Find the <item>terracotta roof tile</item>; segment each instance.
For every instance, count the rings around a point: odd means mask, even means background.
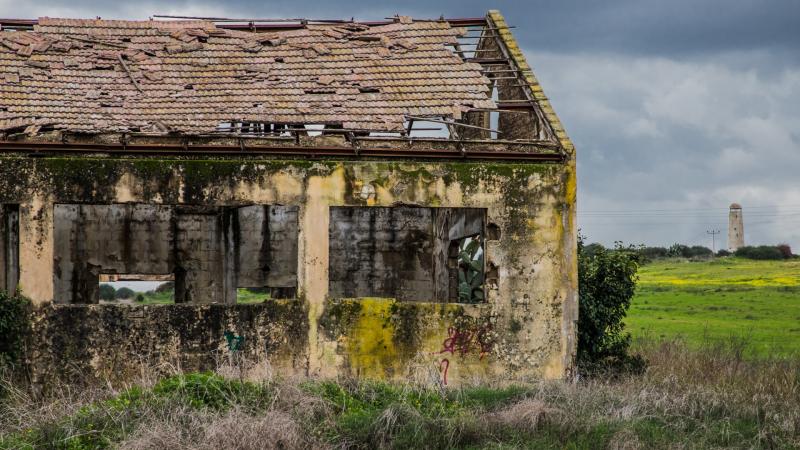
[[[150,131],[212,132],[222,123],[234,120],[285,123],[341,123],[344,127],[371,130],[399,130],[406,115],[438,115],[456,117],[469,108],[495,108],[479,64],[465,63],[444,45],[453,43],[464,30],[452,28],[446,22],[416,21],[401,16],[396,23],[371,27],[359,24],[309,25],[303,29],[270,33],[256,33],[220,29],[206,21],[132,21],[41,18],[33,32],[0,33],[0,105],[4,110],[0,119],[0,130],[23,127],[33,131],[44,125],[70,130],[121,130],[143,127]]]

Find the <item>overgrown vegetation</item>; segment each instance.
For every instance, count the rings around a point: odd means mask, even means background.
[[[484,267],[482,242],[480,236],[462,239],[458,248],[458,301],[464,303],[479,303],[484,301],[484,293],[483,289],[484,277]]]
[[[9,295],[7,292],[0,290],[0,370],[5,366],[12,366],[18,363],[22,357],[25,349],[25,343],[30,325],[30,301],[19,295]]]
[[[100,300],[111,301],[115,300],[116,289],[110,284],[103,283],[99,285],[99,296]]]
[[[22,364],[26,349],[26,341],[28,337],[30,328],[30,301],[20,295],[10,295],[5,291],[0,290],[0,404],[7,395],[10,381],[20,377],[23,371]]]
[[[437,385],[350,380],[293,382],[268,378],[250,381],[226,378],[215,373],[176,374],[152,383],[146,379],[134,387],[120,390],[61,387],[52,397],[35,399],[19,389],[0,407],[0,448],[46,448],[81,449],[118,447],[135,449],[386,448],[789,448],[800,446],[800,359],[743,359],[740,347],[715,343],[691,351],[680,341],[660,343],[644,342],[639,345],[650,363],[646,373],[636,377],[586,378],[576,383],[538,382],[506,386],[488,384],[441,390]]]
[[[641,356],[629,354],[631,335],[625,331],[624,319],[634,294],[636,286],[639,254],[636,248],[625,247],[618,243],[613,249],[607,249],[601,245],[594,244],[584,247],[583,238],[579,236],[578,249],[579,301],[578,341],[577,357],[579,370],[584,374],[589,375],[600,373],[641,372],[646,364]]]
[[[122,287],[118,289],[117,289],[115,293],[115,299],[119,300],[126,299],[133,299],[136,293],[131,289],[127,287]]]
[[[640,262],[647,262],[660,259],[669,258],[706,259],[715,255],[712,250],[706,247],[697,245],[693,246],[689,246],[676,243],[669,247],[646,247],[642,246],[638,250],[641,258]]]
[[[739,257],[758,260],[775,260],[788,259],[793,256],[791,249],[788,245],[784,244],[777,246],[745,246],[738,249],[734,252],[734,255]]]
[[[637,250],[640,255],[640,263],[646,263],[673,258],[679,258],[700,261],[710,259],[715,256],[720,257],[725,257],[733,255],[727,249],[719,249],[716,254],[710,249],[704,246],[695,245],[691,246],[676,243],[669,247],[653,247],[641,246]],[[773,246],[766,245],[758,246],[748,246],[742,247],[733,253],[736,256],[749,259],[764,260],[772,260],[789,259],[795,257],[792,252],[791,247],[787,244],[780,244]]]

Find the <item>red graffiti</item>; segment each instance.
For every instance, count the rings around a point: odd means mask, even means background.
[[[443,378],[443,384],[447,386],[447,375],[450,363],[448,359],[446,358],[445,358],[440,361],[439,367],[441,372],[442,372]]]
[[[459,330],[453,327],[448,327],[448,337],[443,341],[442,348],[437,354],[447,353],[454,354],[458,353],[460,356],[464,356],[474,350],[478,350],[480,360],[491,351],[492,345],[489,334],[491,330],[491,325],[487,323],[485,325],[471,329]]]
[[[471,352],[476,351],[481,360],[492,350],[492,343],[490,334],[491,330],[491,326],[488,322],[480,326],[475,326],[464,329],[457,329],[454,327],[448,327],[448,337],[442,342],[442,350],[433,354],[451,353],[449,354],[464,356]],[[447,376],[450,364],[449,359],[445,358],[440,361],[439,369],[443,377],[443,384],[447,386]]]

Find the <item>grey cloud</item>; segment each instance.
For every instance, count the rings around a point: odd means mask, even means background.
[[[797,179],[800,162],[800,140],[795,131],[800,121],[800,69],[786,70],[779,76],[764,77],[753,71],[739,71],[718,63],[702,63],[632,56],[540,53],[537,59],[538,75],[578,148],[579,154],[579,209],[589,211],[633,211],[628,217],[614,217],[583,214],[579,220],[582,229],[593,239],[609,242],[620,239],[632,242],[667,244],[678,241],[706,242],[705,228],[726,228],[725,207],[734,201],[753,206],[781,205],[779,209],[760,210],[759,226],[748,230],[747,238],[754,243],[788,242],[800,247],[800,184]],[[653,209],[675,210],[655,216],[634,213]]]
[[[198,1],[162,2],[155,1],[127,2],[47,0],[20,4],[7,0],[3,0],[0,5],[5,14],[52,15],[52,10],[68,14],[72,11],[110,17],[135,16],[142,18],[160,12],[184,12],[193,14],[215,12],[230,16],[339,18],[353,16],[362,19],[379,19],[395,13],[411,14],[420,17],[436,17],[443,15],[450,17],[481,16],[490,8],[500,9],[512,24],[518,25],[517,34],[528,48],[564,51],[608,50],[625,53],[675,55],[705,55],[711,52],[737,51],[769,48],[778,51],[790,50],[785,55],[797,59],[795,48],[800,39],[800,2],[793,0],[708,0],[704,1],[688,0],[632,0],[598,1],[563,0],[558,2],[536,1],[491,2],[474,0],[448,0],[436,2],[411,0],[401,4],[360,0],[331,2],[309,1],[270,1],[237,0],[225,2]]]
[[[711,0],[521,1],[446,0],[437,2],[410,0],[401,4],[360,0],[332,2],[314,1],[147,1],[126,3],[92,0],[41,0],[34,2],[0,0],[0,17],[60,16],[64,17],[145,18],[154,13],[250,17],[288,17],[380,19],[398,13],[421,17],[480,17],[489,9],[500,9],[515,29],[515,33],[579,151],[579,210],[584,211],[634,211],[623,217],[581,215],[579,223],[590,238],[608,243],[618,240],[656,244],[683,242],[707,244],[705,229],[726,227],[725,207],[734,200],[745,205],[746,237],[751,243],[786,241],[800,249],[800,116],[800,2],[793,0]],[[748,210],[748,206],[780,205],[779,207]],[[659,215],[646,212],[654,209],[671,211]]]

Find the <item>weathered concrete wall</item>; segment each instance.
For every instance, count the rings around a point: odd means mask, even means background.
[[[217,206],[286,205],[298,206],[297,304],[306,315],[299,331],[305,336],[301,348],[305,365],[280,365],[285,372],[324,376],[351,373],[372,376],[406,377],[413,370],[433,368],[452,383],[472,377],[562,377],[570,370],[574,351],[574,323],[577,317],[574,221],[575,181],[573,164],[535,164],[484,162],[447,162],[433,163],[358,161],[338,161],[150,159],[3,157],[0,167],[0,203],[20,203],[20,284],[22,291],[44,309],[46,318],[64,314],[59,308],[89,308],[72,319],[43,326],[55,337],[60,326],[82,320],[82,314],[102,314],[106,305],[57,307],[46,306],[59,301],[54,286],[54,203],[106,204],[131,202],[148,204]],[[330,208],[337,206],[395,206],[399,205],[484,209],[486,213],[486,239],[487,300],[485,304],[463,305],[435,301],[406,303],[384,298],[350,300],[333,298],[329,290]],[[84,343],[104,349],[95,351],[103,359],[115,351],[125,355],[129,347],[118,347],[111,338]],[[185,314],[188,308],[209,308],[196,305],[168,305],[159,310],[166,315]],[[91,352],[75,350],[85,368],[103,366]],[[191,333],[192,320],[171,327],[176,334]],[[125,332],[108,325],[104,332],[123,340]],[[272,359],[291,359],[279,349],[269,355]],[[161,344],[169,338],[154,333],[151,337]],[[100,323],[87,322],[87,334]],[[78,349],[84,340],[74,340]]]
[[[77,382],[105,381],[120,382],[142,375],[142,367],[168,372],[176,369],[199,371],[212,369],[228,362],[235,352],[248,361],[268,361],[276,369],[291,373],[304,371],[306,364],[307,313],[298,302],[289,300],[274,300],[258,305],[161,305],[139,306],[109,305],[60,305],[41,309],[35,316],[34,328],[35,338],[31,354],[33,382],[43,387],[55,379],[66,379]],[[243,337],[240,343],[229,343],[228,338],[234,339]]]

